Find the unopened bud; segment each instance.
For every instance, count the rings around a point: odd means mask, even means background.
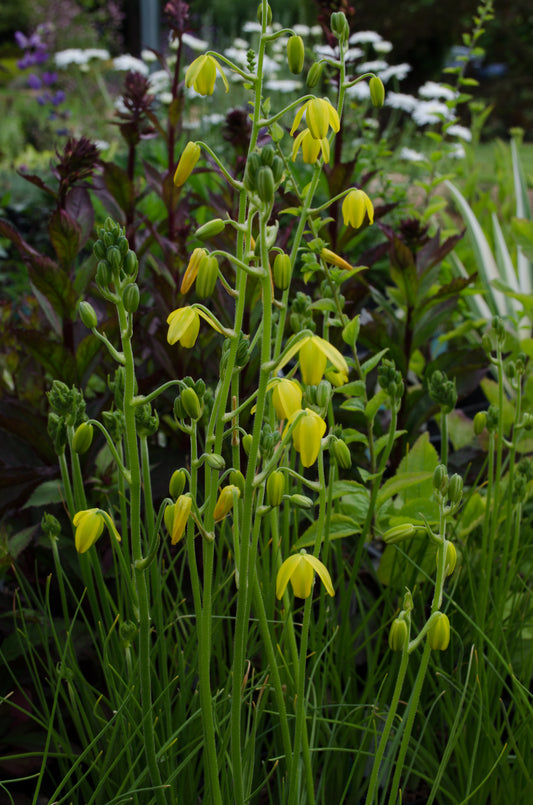
[[[183,493],[185,486],[187,478],[185,471],[182,469],[174,471],[169,482],[169,494],[171,498],[176,499]]]
[[[90,303],[86,301],[81,301],[79,307],[79,311],[80,317],[83,323],[88,329],[92,329],[96,327],[98,322],[96,313],[93,307]]]
[[[186,387],[181,393],[180,397],[183,408],[188,417],[195,421],[199,419],[202,411],[199,399],[194,389],[190,387]]]
[[[457,559],[457,552],[454,544],[450,541],[446,541],[445,558],[445,570],[446,576],[450,576],[454,571],[456,565]]]
[[[323,67],[322,63],[314,63],[310,68],[308,72],[306,82],[307,86],[311,89],[315,87],[320,81],[322,75]]]
[[[414,525],[410,523],[405,523],[388,529],[383,535],[383,540],[388,544],[396,544],[415,535],[416,529]]]
[[[84,454],[91,446],[93,435],[93,426],[86,422],[84,422],[79,425],[74,434],[72,442],[72,448],[76,454]]]
[[[484,411],[480,411],[475,414],[473,422],[474,433],[477,437],[482,433],[486,426],[487,420],[487,413]]]
[[[314,504],[312,500],[308,497],[304,495],[298,494],[292,494],[289,499],[291,504],[299,508],[308,509],[312,508]]]
[[[221,490],[221,491],[213,512],[214,520],[219,521],[225,517],[233,507],[234,493],[240,498],[240,491],[237,486],[229,484]]]
[[[369,84],[370,96],[373,106],[379,108],[383,107],[385,95],[385,90],[384,85],[381,79],[377,76],[374,76],[370,79]]]
[[[225,221],[219,218],[215,218],[207,222],[198,228],[195,233],[198,238],[203,239],[208,239],[221,233],[225,227]]]
[[[350,31],[348,22],[346,16],[343,12],[335,12],[331,14],[330,23],[330,27],[332,32],[339,41],[347,41],[349,37]]]
[[[289,69],[291,73],[296,75],[301,73],[304,65],[305,49],[303,40],[301,36],[294,35],[289,38],[287,44],[287,53]]]
[[[331,446],[331,450],[340,468],[345,469],[351,469],[352,461],[350,450],[347,444],[342,439],[335,438]]]
[[[139,288],[136,283],[131,283],[124,288],[123,295],[123,302],[125,310],[129,313],[135,313],[139,307],[140,299],[140,293]]]
[[[137,274],[138,268],[138,259],[136,253],[131,249],[127,251],[124,260],[124,271],[128,276],[133,277]]]
[[[279,506],[283,498],[285,492],[286,482],[285,475],[281,470],[276,470],[270,474],[267,480],[266,488],[267,490],[267,499],[270,506],[274,507]]]
[[[213,453],[205,455],[205,460],[207,464],[211,469],[220,471],[224,470],[225,466],[225,462],[223,457],[218,454]]]
[[[457,474],[455,474],[450,477],[448,488],[448,496],[449,502],[453,505],[457,505],[460,501],[462,496],[463,490],[463,480],[461,476]]]
[[[447,649],[450,641],[450,626],[448,617],[443,613],[438,613],[434,618],[430,626],[428,633],[428,641],[432,650],[440,650],[442,651]]]
[[[402,618],[396,618],[393,622],[390,629],[388,643],[389,641],[389,646],[392,651],[402,651],[409,640],[409,632],[407,622]]]
[[[241,496],[245,495],[244,494],[245,482],[244,474],[238,470],[232,470],[229,477],[230,479],[230,483],[238,488]]]
[[[292,273],[292,265],[289,255],[282,253],[278,253],[274,261],[273,268],[273,275],[275,286],[282,290],[286,290],[290,285]]]
[[[434,471],[433,478],[433,485],[436,491],[445,496],[448,486],[448,477],[447,470],[445,466],[441,464],[438,464]]]
[[[242,445],[246,455],[249,455],[250,453],[251,448],[253,439],[252,434],[245,434],[242,439]]]

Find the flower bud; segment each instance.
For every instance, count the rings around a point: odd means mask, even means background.
[[[131,249],[127,251],[124,260],[124,271],[128,276],[133,277],[137,274],[138,268],[138,259],[136,253]]]
[[[407,622],[402,618],[396,618],[392,623],[388,638],[389,648],[393,651],[402,651],[409,640],[409,632]]]
[[[120,251],[118,247],[113,245],[107,249],[106,258],[113,272],[114,271],[118,271],[122,266],[122,256]]]
[[[136,283],[131,283],[124,288],[123,295],[123,302],[125,310],[129,313],[135,313],[139,307],[140,299],[140,293],[139,288]]]
[[[280,505],[282,501],[285,492],[286,482],[285,474],[281,470],[276,470],[271,473],[267,480],[266,488],[267,492],[267,499],[270,506],[274,507]]]
[[[108,287],[111,282],[112,277],[111,273],[111,269],[108,261],[103,259],[98,263],[95,276],[96,281],[98,285],[102,288]]]
[[[209,298],[213,293],[218,277],[218,262],[215,256],[206,256],[200,263],[196,280],[196,292],[199,298]]]
[[[352,461],[350,450],[346,443],[342,439],[335,438],[332,444],[331,449],[332,453],[340,468],[345,469],[351,469]]]
[[[446,576],[450,576],[454,571],[456,565],[457,557],[457,552],[454,544],[450,541],[446,541],[445,566],[445,570]]]
[[[169,482],[169,494],[171,498],[176,499],[183,493],[185,486],[187,478],[185,471],[182,469],[178,469],[173,473]]]
[[[242,445],[247,457],[250,453],[253,439],[252,434],[245,434],[242,439]]]
[[[260,199],[266,203],[271,203],[274,196],[274,177],[271,168],[265,165],[262,165],[257,172],[255,179],[256,188]]]
[[[219,234],[224,230],[225,226],[225,222],[220,218],[216,218],[207,222],[198,228],[195,233],[198,238],[203,239],[208,239]]]
[[[370,96],[373,106],[379,108],[383,107],[385,95],[385,90],[384,85],[381,79],[377,76],[374,76],[370,79],[369,84]]]
[[[199,158],[201,151],[200,146],[195,142],[189,141],[186,146],[179,160],[174,176],[174,185],[177,187],[181,187],[187,180],[191,174]]]
[[[350,33],[349,25],[346,17],[344,13],[339,11],[331,14],[330,23],[330,29],[339,41],[347,41]]]
[[[78,454],[84,454],[91,446],[93,435],[93,426],[86,422],[84,422],[79,425],[74,434],[72,442],[72,449]]]
[[[281,181],[283,177],[284,169],[284,164],[282,159],[279,155],[275,155],[272,162],[271,166],[270,166],[273,174],[275,185],[278,185]]]
[[[487,420],[487,413],[484,411],[480,411],[475,414],[473,422],[474,434],[477,436],[481,435],[486,426]]]
[[[298,508],[307,509],[313,508],[314,504],[312,500],[308,497],[304,495],[300,494],[292,494],[289,499],[290,503]]]
[[[194,389],[190,387],[186,387],[181,393],[180,398],[183,409],[189,418],[195,421],[199,419],[201,415],[201,407],[199,399]]]
[[[98,323],[96,313],[93,307],[90,303],[86,301],[81,301],[79,307],[79,314],[83,324],[89,329],[97,328],[96,327]]]
[[[305,54],[304,43],[301,36],[294,35],[289,38],[287,44],[287,56],[289,69],[291,73],[296,75],[301,73],[303,68]]]
[[[106,256],[106,248],[102,240],[98,239],[93,245],[93,252],[95,256],[98,260],[103,260]]]
[[[164,514],[164,518],[165,524],[171,536],[171,544],[175,546],[183,537],[192,506],[192,497],[188,494],[178,496],[175,504],[166,507]]]
[[[316,387],[315,396],[316,405],[324,411],[329,404],[331,398],[332,390],[332,386],[330,382],[326,380],[321,380]]]
[[[219,521],[225,517],[233,507],[234,493],[240,498],[240,490],[236,485],[230,484],[223,488],[221,491],[213,513],[215,521]]]
[[[263,4],[259,3],[257,14],[257,18],[260,24],[263,25]],[[267,4],[267,14],[266,25],[268,26],[272,24],[272,10],[269,4]]]
[[[129,248],[129,243],[127,238],[123,235],[118,238],[117,243],[116,244],[123,258],[127,255]]]
[[[396,544],[411,537],[416,533],[416,529],[414,525],[410,523],[405,523],[388,529],[383,535],[383,540],[388,544]]]
[[[434,618],[429,628],[428,635],[428,641],[432,650],[446,650],[450,641],[450,626],[448,617],[443,613],[439,612]]]
[[[222,456],[218,454],[213,453],[205,455],[205,460],[207,464],[211,469],[220,471],[224,470],[225,466],[225,462]]]
[[[274,261],[273,268],[273,275],[275,286],[282,290],[286,290],[290,286],[292,271],[292,266],[290,256],[284,253],[278,253]]]
[[[453,474],[449,480],[448,491],[448,496],[449,502],[453,505],[457,505],[460,501],[462,496],[463,490],[463,480],[461,476],[457,474]]]
[[[434,471],[433,478],[433,485],[436,491],[445,496],[448,486],[448,476],[447,471],[445,466],[441,464],[438,464]]]
[[[238,470],[232,470],[229,475],[230,483],[238,488],[241,496],[244,495],[245,481],[244,476],[242,472]]]
[[[312,64],[308,72],[306,82],[307,86],[311,89],[315,87],[319,82],[321,78],[323,69],[323,64],[319,62]]]

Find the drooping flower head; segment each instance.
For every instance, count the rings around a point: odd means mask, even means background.
[[[300,342],[299,355],[300,370],[301,370],[303,382],[307,385],[318,385],[322,379],[328,360],[339,371],[347,375],[349,370],[346,361],[340,352],[326,340],[318,336],[314,335],[308,337]]]
[[[200,316],[206,321],[218,332],[223,332],[221,326],[215,318],[206,311],[190,306],[186,306],[175,310],[170,313],[167,319],[167,323],[169,327],[167,338],[168,343],[172,345],[178,342],[185,348],[192,348],[194,345],[199,332]]]
[[[327,137],[330,126],[333,131],[338,132],[340,128],[340,122],[338,113],[329,100],[324,98],[312,98],[303,105],[298,111],[295,117],[290,133],[292,136],[298,127],[305,112],[305,122],[312,138],[316,140],[322,140]]]
[[[272,401],[277,415],[280,420],[289,419],[291,415],[301,409],[302,397],[302,390],[300,386],[296,381],[286,378],[273,381]]]
[[[220,73],[227,92],[229,91],[229,85],[225,75],[217,60],[211,55],[205,54],[196,58],[187,69],[185,76],[185,86],[188,88],[192,87],[199,94],[205,96],[213,94],[216,80],[217,71]]]
[[[84,553],[89,550],[101,535],[105,524],[117,541],[122,540],[110,516],[101,510],[96,508],[80,511],[75,514],[72,522],[76,529],[75,534],[75,546],[78,553]]]
[[[288,557],[283,563],[278,571],[276,583],[276,595],[278,599],[282,598],[290,580],[295,597],[306,599],[311,593],[315,572],[317,572],[330,596],[334,597],[334,590],[330,574],[326,567],[318,558],[303,550],[299,553]]]
[[[360,227],[363,223],[367,213],[370,224],[372,224],[374,219],[374,210],[372,202],[366,193],[360,189],[352,189],[345,197],[342,204],[342,212],[345,226],[349,225],[355,229]]]
[[[317,459],[323,437],[327,427],[326,422],[312,409],[307,408],[302,411],[295,411],[290,417],[286,427],[285,432],[297,417],[298,419],[292,432],[293,445],[296,451],[300,453],[300,458],[304,467],[311,467]]]
[[[301,147],[304,164],[315,164],[321,153],[325,163],[329,163],[330,155],[330,150],[328,138],[316,139],[311,135],[310,129],[306,128],[298,134],[294,141],[291,156],[293,162],[295,161]]]

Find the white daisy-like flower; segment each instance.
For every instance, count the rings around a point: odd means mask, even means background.
[[[294,79],[270,79],[265,82],[266,89],[273,91],[278,91],[284,93],[294,92],[300,90],[302,85],[301,81]]]
[[[143,61],[129,54],[124,54],[113,59],[113,67],[118,71],[133,71],[145,76],[149,75],[149,68]]]
[[[110,146],[110,145],[107,141],[101,140],[92,140],[93,144],[99,151],[103,151],[107,150]]]
[[[384,104],[385,105],[391,108],[401,110],[411,114],[418,105],[421,102],[413,96],[405,93],[400,93],[391,91],[386,94]]]
[[[243,48],[246,52],[250,47],[250,45],[248,41],[242,38],[238,37],[233,40],[232,46],[240,50],[243,50]]]
[[[451,88],[433,81],[428,81],[420,87],[418,92],[419,96],[425,99],[434,99],[453,100],[457,97],[458,93]]]
[[[374,31],[360,31],[351,35],[348,41],[350,45],[355,44],[374,44],[378,42],[383,41],[381,35]]]
[[[454,124],[447,129],[446,133],[453,137],[457,137],[466,141],[467,142],[471,142],[472,138],[472,134],[470,130],[466,127],[458,124]]]
[[[182,38],[182,43],[194,51],[198,52],[202,52],[208,49],[209,43],[196,37],[192,35],[187,33],[183,33]]]
[[[411,162],[426,162],[426,158],[425,155],[411,148],[407,147],[403,147],[400,151],[399,155],[400,159]]]
[[[386,40],[382,40],[373,44],[374,50],[379,54],[387,54],[392,51],[393,47],[392,43]]]
[[[379,76],[384,83],[385,83],[391,79],[395,79],[402,82],[405,78],[412,68],[408,63],[400,63],[402,64],[388,66],[387,68],[379,72]]]
[[[436,100],[429,100],[427,101],[419,101],[417,105],[412,112],[412,119],[420,126],[429,125],[437,123],[443,119],[450,120],[453,114],[446,104]]]
[[[151,92],[157,95],[165,91],[169,90],[170,79],[168,73],[164,70],[157,70],[150,74],[149,79],[150,88]]]
[[[346,57],[347,61],[352,61],[364,56],[364,50],[358,47],[349,48],[346,53]]]
[[[79,65],[86,64],[88,60],[85,50],[74,48],[71,48],[59,51],[54,54],[54,61],[56,66],[61,68],[69,66],[71,64],[75,64]]]
[[[335,49],[328,45],[316,45],[315,48],[315,52],[318,57],[336,58],[336,53]]]
[[[369,72],[375,72],[384,71],[389,66],[387,62],[383,60],[374,60],[372,61],[368,61],[357,65],[357,68],[360,73]]]
[[[169,91],[163,91],[158,93],[158,100],[162,103],[167,105],[171,103],[173,99],[172,93]]]
[[[310,28],[310,32],[311,36],[315,37],[323,35],[322,34],[322,29],[320,25],[315,25]]]

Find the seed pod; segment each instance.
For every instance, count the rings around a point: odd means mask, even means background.
[[[139,307],[140,299],[140,293],[139,288],[135,282],[127,285],[124,289],[123,294],[123,302],[125,310],[129,313],[135,313]]]
[[[174,499],[176,499],[183,493],[185,486],[187,478],[185,471],[182,469],[174,471],[171,477],[169,484],[169,495]]]
[[[225,461],[221,455],[212,453],[213,454],[207,454],[205,458],[206,462],[211,469],[222,471],[225,467]]]
[[[188,417],[195,421],[198,420],[201,415],[201,407],[199,399],[193,388],[189,387],[182,391],[180,397],[182,406]]]
[[[93,435],[93,426],[86,422],[84,422],[79,425],[74,434],[72,442],[72,448],[76,454],[84,454],[91,446]]]
[[[409,634],[407,622],[402,618],[396,618],[393,622],[390,629],[388,641],[390,649],[393,651],[402,651],[409,639]]]
[[[273,275],[275,286],[282,290],[286,290],[290,285],[292,273],[292,266],[290,256],[284,253],[278,253],[274,261],[273,268]]]
[[[305,53],[304,43],[301,36],[294,35],[289,38],[287,44],[287,56],[289,69],[291,73],[296,75],[301,73],[303,68]]]
[[[266,203],[271,203],[274,196],[274,177],[271,168],[267,166],[263,166],[257,171],[255,183],[258,195],[261,200]]]
[[[201,299],[210,297],[213,293],[218,277],[218,262],[215,256],[206,256],[201,262],[198,269],[198,273],[196,279],[196,293]]]
[[[271,473],[267,480],[266,488],[267,492],[267,499],[270,506],[274,507],[279,506],[282,501],[285,490],[286,482],[285,475],[281,470],[276,470]]]
[[[90,303],[86,301],[81,301],[79,307],[79,314],[82,322],[88,329],[92,329],[96,327],[98,322],[96,313],[93,307]]]

